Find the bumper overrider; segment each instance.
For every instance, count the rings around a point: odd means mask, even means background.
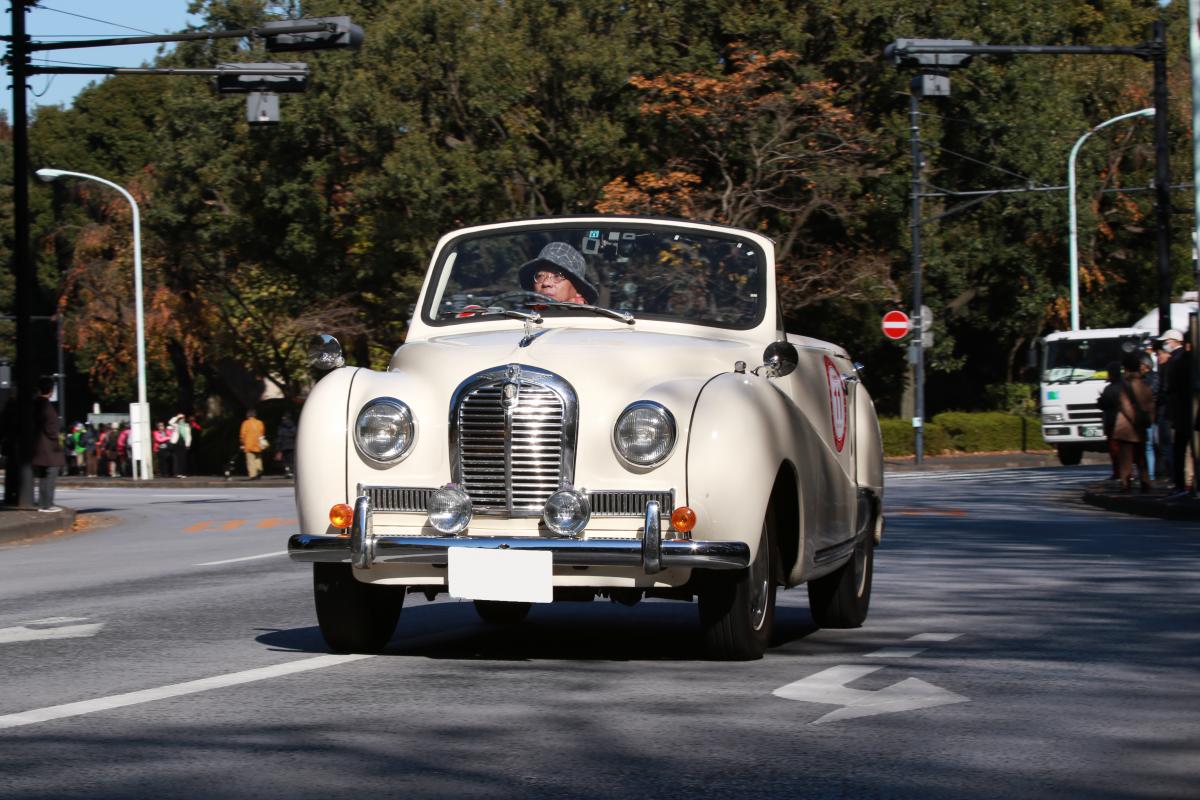
[[[696,541],[689,539],[663,539],[660,532],[661,511],[657,501],[646,503],[644,533],[641,539],[550,538],[541,536],[403,535],[378,535],[373,533],[371,498],[364,495],[356,499],[349,535],[338,535],[298,533],[289,537],[288,552],[293,561],[350,563],[359,568],[367,568],[375,564],[447,564],[447,551],[457,547],[525,551],[550,551],[555,566],[620,567],[640,567],[649,575],[668,568],[743,569],[750,564],[749,545],[736,541]]]

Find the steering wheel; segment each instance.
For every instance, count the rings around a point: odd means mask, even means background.
[[[510,305],[544,305],[553,301],[553,299],[537,292],[526,290],[514,290],[501,293],[491,298],[490,303],[506,303]]]

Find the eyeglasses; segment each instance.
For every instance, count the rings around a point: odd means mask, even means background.
[[[567,277],[562,271],[547,271],[543,270],[534,274],[534,284],[546,284],[555,285],[567,279]]]

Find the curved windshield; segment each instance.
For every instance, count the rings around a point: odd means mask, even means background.
[[[739,329],[754,327],[763,317],[765,271],[762,251],[752,240],[686,228],[614,222],[593,227],[544,226],[483,232],[454,240],[443,252],[422,314],[430,324],[459,324],[499,316],[499,310],[536,311],[546,317],[595,315],[633,324],[644,318]]]
[[[1124,336],[1112,338],[1082,339],[1069,339],[1046,342],[1043,370],[1043,383],[1071,383],[1094,379],[1101,380],[1108,378],[1107,368],[1111,362],[1120,363],[1125,356],[1142,348],[1144,336]]]

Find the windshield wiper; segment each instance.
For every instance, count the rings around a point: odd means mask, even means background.
[[[524,321],[528,323],[539,324],[543,322],[542,316],[535,311],[526,312],[503,308],[498,306],[467,308],[454,311],[443,312],[443,318],[460,318],[482,316],[503,316]]]
[[[544,302],[530,302],[529,305],[533,305],[573,310],[584,310],[600,315],[631,325],[637,321],[631,313],[594,305],[573,303],[551,300]]]

